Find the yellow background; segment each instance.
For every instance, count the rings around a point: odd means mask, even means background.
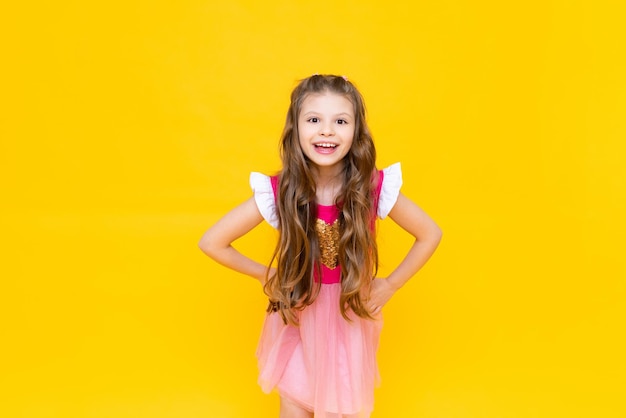
[[[275,172],[279,167],[277,147],[290,92],[297,80],[316,72],[346,74],[364,94],[381,167],[402,161],[406,193],[427,210],[444,229],[444,240],[434,259],[386,306],[386,323],[379,354],[383,383],[377,391],[374,417],[465,418],[626,417],[625,321],[626,108],[624,2],[603,0],[514,2],[475,0],[384,2],[125,1],[93,2],[68,1],[4,3],[0,13],[1,57],[0,159],[1,297],[0,417],[118,418],[277,417],[277,396],[262,394],[256,384],[255,348],[266,302],[257,283],[214,264],[195,247],[200,236],[218,217],[249,195],[249,171]],[[388,272],[408,249],[409,238],[388,221],[380,223],[381,272]],[[240,248],[259,260],[268,260],[275,235],[266,224],[239,242]]]

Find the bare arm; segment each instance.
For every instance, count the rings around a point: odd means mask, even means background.
[[[416,239],[405,257],[392,273],[384,280],[374,280],[369,300],[369,307],[373,313],[377,313],[383,306],[411,277],[417,273],[433,254],[441,239],[442,231],[432,219],[417,205],[400,193],[396,202],[389,214],[390,218]]]
[[[229,212],[204,233],[198,244],[200,249],[207,255],[219,263],[233,270],[257,279],[263,284],[268,267],[249,258],[231,246],[234,241],[247,233],[262,222],[263,218],[258,209],[253,196]]]

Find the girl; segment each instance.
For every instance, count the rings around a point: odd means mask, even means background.
[[[204,234],[199,243],[201,250],[221,264],[260,281],[270,301],[257,352],[260,371],[259,383],[264,391],[278,390],[281,399],[280,418],[311,418],[369,417],[373,407],[373,389],[379,377],[375,356],[382,324],[381,310],[398,289],[424,265],[436,248],[441,238],[441,230],[422,210],[400,192],[401,180],[400,164],[396,164],[380,171],[375,168],[375,149],[365,118],[365,107],[361,96],[353,84],[344,77],[329,75],[314,75],[301,81],[293,91],[281,142],[282,171],[272,177],[252,172],[250,182],[255,195],[228,213]],[[387,278],[376,279],[378,256],[375,234],[375,216],[382,219],[388,216],[416,239],[403,260]],[[251,260],[230,245],[264,220],[279,230],[279,238],[270,267]]]

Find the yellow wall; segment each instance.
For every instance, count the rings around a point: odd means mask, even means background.
[[[365,96],[382,167],[399,160],[404,164],[405,192],[425,208],[444,228],[444,241],[431,263],[388,304],[380,357],[383,385],[376,393],[375,417],[467,418],[626,417],[625,311],[626,115],[624,3],[605,0],[511,2],[478,0],[383,2],[126,1],[14,2],[0,11],[2,65],[0,71],[1,297],[0,417],[118,418],[277,417],[277,397],[263,395],[256,385],[255,347],[266,303],[258,285],[211,262],[195,247],[199,236],[225,211],[250,195],[247,180],[250,170],[270,173],[278,169],[277,142],[291,90],[298,79],[316,72],[345,74],[359,86]],[[392,223],[383,221],[380,234],[383,274],[398,262],[410,241]],[[240,247],[260,260],[268,259],[274,233],[265,225],[241,241]]]

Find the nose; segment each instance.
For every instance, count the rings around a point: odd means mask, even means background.
[[[334,125],[331,123],[324,123],[320,125],[320,135],[325,136],[333,136],[334,134]]]

